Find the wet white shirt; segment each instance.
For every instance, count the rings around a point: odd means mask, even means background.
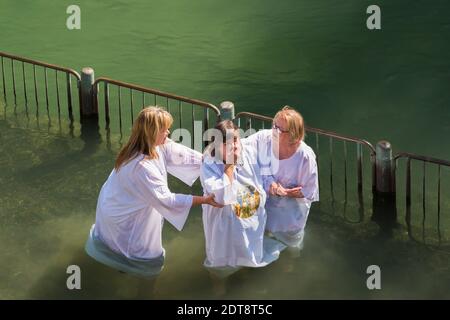
[[[150,259],[159,257],[164,253],[161,234],[164,219],[170,222],[176,229],[181,230],[184,225],[191,207],[193,198],[191,195],[178,194],[170,192],[167,182],[167,173],[170,173],[191,186],[199,176],[202,155],[198,152],[168,140],[166,144],[156,148],[159,158],[150,160],[145,158],[143,153],[121,167],[119,171],[113,170],[101,189],[97,205],[94,233],[101,240],[112,250],[129,258]]]
[[[302,186],[302,192],[305,198],[292,198],[273,196],[269,195],[266,203],[267,219],[266,229],[271,232],[286,232],[298,239],[298,232],[302,232],[305,227],[312,201],[319,201],[318,175],[315,153],[306,143],[302,141],[298,149],[290,158],[282,160],[277,159],[274,154],[272,148],[272,130],[262,130],[241,141],[246,145],[258,150],[259,160],[263,173],[272,176],[265,178],[267,187],[273,180],[279,183],[286,188],[290,188],[298,186]]]
[[[224,204],[224,208],[219,208],[203,205],[203,220],[206,245],[206,259],[204,265],[208,267],[236,267],[240,266],[255,267],[264,266],[277,259],[280,252],[285,246],[277,241],[263,241],[266,219],[264,206],[266,199],[266,194],[263,188],[262,179],[256,160],[256,150],[244,149],[241,156],[240,164],[235,167],[234,178],[232,182],[224,172],[224,163],[215,163],[211,157],[206,156],[202,165],[200,178],[205,194],[215,193],[215,202]]]

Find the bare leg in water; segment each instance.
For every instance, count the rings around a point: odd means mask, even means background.
[[[139,279],[137,295],[137,299],[155,299],[156,297],[156,288],[157,276],[147,279]]]
[[[214,295],[218,298],[223,297],[226,293],[227,292],[226,283],[227,278],[221,277],[213,273],[209,272],[210,277],[212,282]]]

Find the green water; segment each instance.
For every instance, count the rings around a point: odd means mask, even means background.
[[[87,65],[93,67],[97,77],[105,76],[219,104],[223,100],[233,100],[237,109],[271,115],[283,105],[289,104],[301,111],[309,125],[367,139],[373,143],[385,138],[392,143],[395,151],[408,151],[450,160],[450,150],[447,138],[450,134],[450,20],[447,13],[450,6],[447,1],[378,1],[382,14],[382,30],[368,31],[365,24],[368,1],[348,1],[339,4],[334,1],[247,1],[236,4],[214,1],[133,1],[81,1],[81,30],[68,31],[66,25],[68,1],[14,1],[0,0],[0,50],[80,70]],[[61,118],[57,118],[55,90],[51,90],[48,117],[43,102],[42,73],[38,73],[39,107],[34,102],[31,69],[27,68],[28,104],[24,102],[19,64],[17,71],[17,103],[13,102],[9,61],[5,61],[7,88],[7,104],[0,99],[0,242],[0,298],[63,298],[216,298],[211,282],[203,267],[204,243],[200,211],[193,210],[184,231],[178,232],[166,224],[163,242],[167,252],[166,268],[154,285],[155,293],[142,292],[142,282],[99,265],[84,254],[83,247],[89,228],[94,220],[97,195],[111,169],[122,138],[113,129],[108,143],[102,118],[98,132],[81,128],[77,121],[71,130],[67,115],[64,87],[60,87],[62,103]],[[341,146],[335,145],[335,201],[331,202],[326,139],[321,144],[321,202],[313,207],[308,224],[305,248],[300,257],[294,258],[287,252],[274,264],[266,268],[239,272],[229,280],[227,298],[307,298],[450,298],[449,255],[450,219],[450,170],[441,168],[441,247],[423,245],[437,243],[436,170],[428,167],[425,233],[422,229],[421,167],[417,165],[413,179],[413,240],[408,237],[404,221],[404,199],[399,195],[397,218],[399,224],[390,237],[386,237],[376,222],[372,221],[372,201],[369,182],[365,179],[362,211],[356,197],[354,160],[349,160],[348,202],[344,202]],[[66,267],[72,264],[80,265],[82,272],[82,290],[69,291],[66,287]],[[382,274],[382,290],[369,291],[366,286],[366,267],[373,264],[380,265]],[[192,191],[172,180],[173,189],[179,192]],[[369,178],[370,170],[366,162],[363,175]],[[112,117],[112,128],[117,129],[117,119]],[[112,113],[117,111],[116,101],[112,101]],[[404,192],[402,172],[399,187]],[[197,184],[193,192],[201,193]],[[313,136],[307,142],[314,145]],[[75,112],[78,101],[74,98]]]

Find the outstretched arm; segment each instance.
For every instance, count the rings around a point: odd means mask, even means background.
[[[176,143],[169,139],[167,139],[168,141],[163,145],[161,147],[164,153],[164,156],[166,160],[166,166],[167,172],[176,177],[191,187],[200,174],[200,168],[202,160],[202,154],[179,143]]]

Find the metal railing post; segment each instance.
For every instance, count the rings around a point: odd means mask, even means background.
[[[387,141],[382,140],[378,142],[376,146],[376,191],[380,193],[395,193],[395,181],[394,162],[392,154],[392,148],[391,144]]]
[[[233,103],[229,101],[225,101],[221,102],[219,107],[220,111],[220,116],[221,114],[220,120],[233,120],[235,117],[235,107]]]
[[[96,108],[96,104],[94,100],[96,100],[97,96],[96,91],[93,86],[95,81],[94,72],[93,68],[88,67],[84,67],[81,72],[81,103],[82,109],[81,113],[82,117],[89,117],[98,115],[98,108]]]
[[[373,213],[372,220],[378,223],[380,227],[380,233],[388,237],[392,235],[392,231],[397,225],[396,195],[395,176],[395,161],[392,155],[392,145],[387,141],[378,141],[376,148],[376,159],[375,163],[376,177],[376,189],[373,194]]]

